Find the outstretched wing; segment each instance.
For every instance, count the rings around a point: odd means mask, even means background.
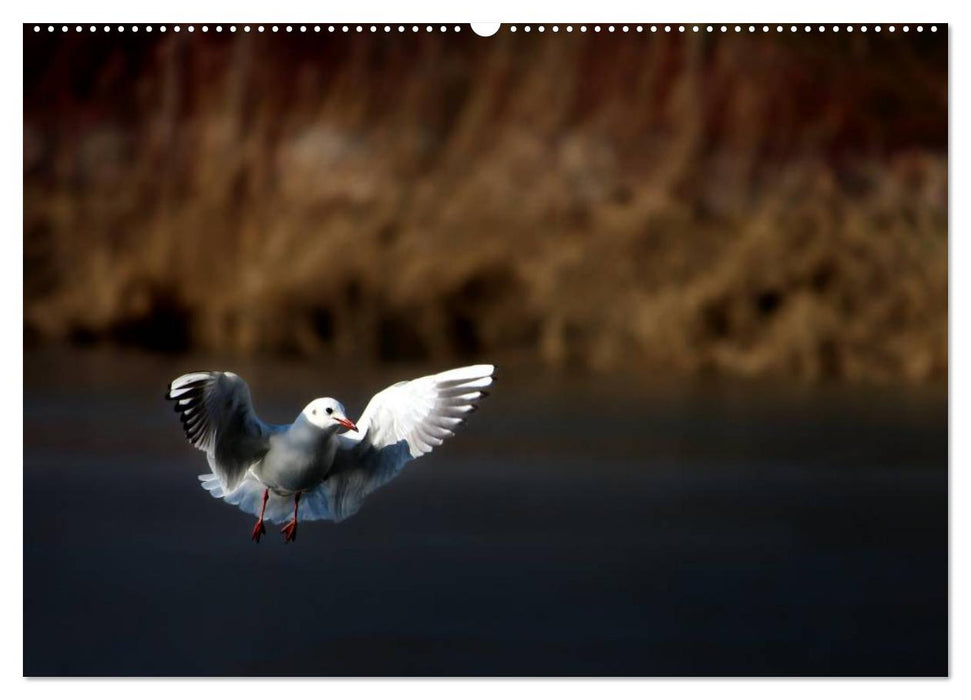
[[[371,400],[357,423],[358,432],[339,435],[340,443],[333,467],[326,480],[301,503],[301,516],[310,519],[326,518],[339,521],[355,513],[369,494],[395,477],[407,462],[431,451],[448,439],[488,392],[484,390],[494,382],[495,365],[485,364],[455,369],[409,381],[400,382],[376,394]]]
[[[166,398],[175,402],[175,409],[179,414],[186,436],[191,444],[206,453],[211,471],[217,477],[223,493],[232,493],[242,481],[249,467],[263,457],[269,448],[269,437],[276,429],[264,423],[257,416],[253,408],[249,389],[245,381],[232,372],[196,372],[180,376],[171,383]]]

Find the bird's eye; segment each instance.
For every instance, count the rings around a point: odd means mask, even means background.
[[[329,407],[326,410],[327,414],[329,415],[333,413],[333,409]]]

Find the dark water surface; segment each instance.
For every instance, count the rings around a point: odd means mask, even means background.
[[[506,372],[488,402],[454,441],[410,466],[345,523],[302,523],[298,542],[287,546],[273,529],[259,546],[248,540],[253,518],[206,495],[195,478],[206,470],[205,457],[184,443],[177,418],[162,399],[166,383],[184,370],[232,368],[249,380],[261,418],[288,423],[313,396],[334,395],[356,417],[374,390],[430,368],[367,371],[328,366],[230,363],[100,353],[26,352],[24,397],[25,675],[72,675],[941,675],[947,673],[947,411],[945,390],[801,389],[788,392],[710,382],[658,387],[647,381],[573,381]]]

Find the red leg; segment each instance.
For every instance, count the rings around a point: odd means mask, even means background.
[[[294,506],[293,519],[280,530],[284,535],[285,542],[291,542],[295,540],[296,536],[298,517],[298,509],[300,498],[300,492],[297,492],[294,497]]]
[[[259,518],[252,531],[251,536],[252,540],[258,543],[261,537],[266,531],[264,523],[264,518],[268,497],[268,489],[264,489],[262,500],[262,506]]]

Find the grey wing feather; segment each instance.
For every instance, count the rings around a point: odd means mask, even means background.
[[[310,494],[318,499],[323,496],[319,511],[327,514],[319,516],[339,521],[356,513],[368,495],[394,478],[409,461],[431,451],[448,439],[487,394],[486,390],[494,381],[495,366],[487,364],[460,368],[396,384],[376,394],[369,403],[357,424],[359,432],[339,435],[340,444],[331,473],[325,481]]]
[[[222,492],[229,494],[239,486],[251,465],[261,460],[269,448],[269,437],[275,430],[274,426],[267,425],[258,418],[253,408],[249,389],[245,381],[232,372],[195,372],[178,377],[170,385],[166,398],[174,402],[187,438],[192,445],[205,452],[212,472],[218,479]]]

